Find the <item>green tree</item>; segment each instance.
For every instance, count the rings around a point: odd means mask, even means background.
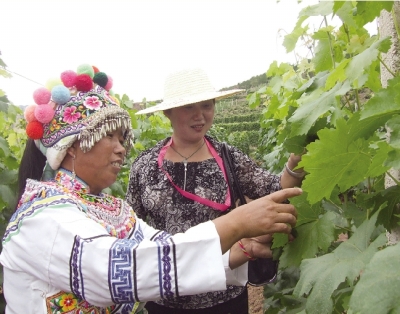
[[[0,235],[4,234],[6,225],[15,209],[17,202],[17,190],[18,168],[23,152],[26,140],[25,127],[25,121],[22,110],[18,107],[13,105],[8,99],[6,93],[0,89],[0,175]],[[11,78],[10,74],[6,70],[6,65],[0,57],[0,75],[6,78]],[[4,314],[5,306],[5,301],[1,293],[0,302],[0,312]],[[0,282],[3,283],[3,274],[1,267]]]

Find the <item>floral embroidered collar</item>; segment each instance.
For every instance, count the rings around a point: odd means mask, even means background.
[[[132,208],[124,201],[111,195],[103,193],[96,195],[90,194],[90,188],[84,181],[77,177],[74,178],[73,174],[66,169],[60,168],[53,181],[46,183],[51,185],[56,186],[58,190],[61,190],[68,195],[72,196],[77,202],[78,207],[92,219],[104,227],[110,235],[121,239],[126,237],[134,226],[136,221]]]
[[[77,192],[81,193],[88,194],[90,193],[90,189],[86,182],[77,177],[74,178],[73,174],[69,171],[63,168],[60,168],[58,172],[56,174],[54,180],[57,183],[61,185],[67,190],[73,192]]]

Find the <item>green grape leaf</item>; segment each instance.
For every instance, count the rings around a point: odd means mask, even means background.
[[[298,214],[296,228],[302,225],[303,224],[311,222],[318,220],[320,216],[324,213],[324,209],[322,208],[320,203],[311,205],[307,200],[307,192],[303,192],[301,195],[290,199],[290,203],[295,206],[296,209]]]
[[[283,45],[286,49],[287,54],[288,53],[294,50],[296,46],[298,39],[307,32],[308,28],[309,27],[303,27],[301,26],[302,22],[306,20],[308,17],[306,16],[302,16],[304,17],[300,17],[295,26],[293,30],[290,34],[284,36]]]
[[[10,147],[17,146],[18,141],[18,137],[16,133],[10,132],[7,138],[7,142],[8,142]]]
[[[376,153],[372,158],[370,166],[366,175],[368,177],[377,177],[385,172],[390,169],[389,167],[384,165],[385,162],[390,151],[392,150],[390,146],[385,142],[380,142],[378,143],[377,144],[377,149],[373,151]]]
[[[349,63],[346,69],[346,74],[350,82],[357,82],[361,76],[364,72],[369,73],[369,68],[371,64],[375,66],[373,62],[378,58],[380,52],[387,52],[390,47],[391,43],[390,38],[386,37],[375,42],[368,48],[359,54],[353,57]],[[358,87],[362,87],[361,83]]]
[[[375,60],[367,70],[366,72],[368,76],[368,78],[365,84],[365,86],[369,88],[374,92],[376,92],[382,89],[382,86],[379,73],[380,73],[380,69],[379,68],[380,64],[380,60]]]
[[[268,105],[262,114],[267,118],[275,117],[276,114],[280,105],[280,103],[279,99],[276,94],[275,94],[270,97]]]
[[[303,182],[302,186],[303,190],[308,192],[308,201],[313,204],[319,201],[324,197],[328,198],[337,184],[342,192],[363,180],[370,166],[370,160],[368,142],[364,140],[353,140],[349,134],[351,131],[351,125],[349,125],[343,120],[337,120],[337,129],[323,129],[318,132],[319,140],[307,145],[308,153],[304,155],[299,165],[303,167],[309,173]]]
[[[334,12],[333,11],[333,1],[322,1],[317,4],[309,6],[303,8],[299,14],[299,18],[304,16],[308,17],[315,16],[325,16],[329,15]]]
[[[377,129],[384,126],[387,121],[388,116],[377,117],[373,117],[367,118],[363,120],[360,119],[360,112],[356,112],[347,122],[348,126],[348,140],[353,141],[360,138],[368,139],[374,134]]]
[[[399,107],[400,100],[400,96],[399,92],[400,86],[400,77],[396,77],[388,81],[388,87],[379,91],[366,103],[361,113],[361,120],[368,118],[388,117],[387,119],[391,118],[395,114],[400,113],[400,105]]]
[[[388,154],[387,159],[384,164],[384,166],[391,168],[398,169],[400,169],[400,150],[396,149],[391,151]]]
[[[285,139],[284,146],[287,151],[300,155],[304,152],[304,149],[308,143],[307,144],[307,139],[305,135],[301,136],[299,136],[287,138]]]
[[[6,157],[10,155],[10,151],[7,141],[2,137],[0,137],[0,149],[2,152],[0,155],[0,156],[4,156]]]
[[[330,72],[328,71],[323,71],[325,72],[320,72],[316,74],[316,75],[306,82],[300,87],[296,90],[299,92],[303,92],[307,91],[308,92],[320,90],[321,90],[322,93],[322,88],[326,85],[326,81],[329,76]]]
[[[10,105],[8,100],[7,97],[8,96],[4,96],[0,97],[0,113],[4,112],[7,113],[9,105]]]
[[[383,232],[371,243],[371,238],[376,228],[375,224],[377,219],[377,213],[361,225],[347,241],[343,242],[331,253],[312,259],[303,260],[300,267],[301,275],[293,293],[296,296],[301,296],[308,295],[307,306],[307,313],[332,313],[333,304],[331,296],[341,283],[347,281],[351,284],[362,273],[368,263],[381,246],[385,245],[386,241],[386,236]]]
[[[292,66],[287,63],[282,63],[278,65],[277,61],[273,61],[270,66],[266,73],[267,77],[271,77],[282,76],[292,68]]]
[[[335,1],[334,3],[333,10],[338,17],[345,23],[346,23],[348,27],[353,27],[353,28],[357,26],[355,22],[353,12],[354,7],[351,1]]]
[[[318,44],[316,48],[315,49],[315,56],[313,60],[313,61],[315,65],[315,69],[317,72],[321,72],[327,70],[329,70],[333,68],[333,58],[331,50],[331,44],[329,39],[329,35],[326,32],[320,31],[313,36],[314,39],[318,39]]]
[[[344,213],[343,214],[342,218],[348,220],[344,223],[342,222],[336,223],[337,227],[339,225],[344,228],[348,226],[347,221],[350,220],[354,223],[355,226],[359,227],[362,223],[367,217],[367,212],[362,206],[362,205],[357,206],[355,203],[351,202],[346,202],[348,203],[343,204],[340,210]]]
[[[388,188],[383,188],[378,192],[373,193],[369,194],[359,193],[356,198],[356,201],[362,211],[365,211],[364,215],[372,213],[379,211],[378,222],[379,224],[384,226],[389,232],[393,225],[394,220],[392,215],[397,209],[398,204],[400,200],[400,186],[395,185]],[[365,217],[357,217],[353,215],[353,219],[355,217],[355,226],[359,226],[361,220],[365,220]],[[385,176],[381,176],[383,181],[384,177]]]
[[[363,26],[368,23],[373,21],[380,16],[380,11],[385,10],[391,12],[394,1],[357,1],[357,13],[354,17],[354,19],[357,23],[358,26]]]
[[[138,111],[135,110],[131,111],[133,110],[128,110],[129,116],[130,114],[131,121],[131,125],[133,129],[136,129],[138,126],[137,116],[134,114]]]
[[[388,120],[386,124],[388,128],[389,131],[390,129],[390,133],[389,142],[390,146],[396,149],[400,149],[400,116],[398,115],[397,115],[392,118]]]
[[[271,249],[279,248],[282,247],[288,243],[288,235],[286,234],[280,233],[276,233],[274,234],[273,235],[273,241],[271,247]]]
[[[10,205],[15,203],[16,195],[15,197],[14,189],[12,189],[9,185],[1,184],[0,184],[0,199],[4,201],[6,204]]]
[[[260,105],[260,96],[258,92],[255,92],[247,96],[248,103],[250,107],[250,108],[254,109]]]
[[[17,169],[19,168],[19,164],[20,160],[18,158],[17,160],[15,156],[10,155],[4,159],[4,165],[10,170]],[[17,178],[17,174],[15,174],[15,178]]]
[[[351,296],[349,307],[354,313],[400,313],[400,298],[396,292],[400,290],[400,242],[394,246],[388,247],[375,254],[365,269]]]
[[[342,84],[338,83],[330,90],[323,93],[318,97],[312,100],[302,104],[288,121],[292,123],[291,128],[291,132],[290,136],[294,136],[299,135],[306,134],[310,129],[314,123],[320,116],[328,111],[331,107],[335,107],[337,102],[336,97],[339,95],[343,95],[350,90],[350,86],[347,80]]]
[[[332,222],[336,215],[330,211],[312,221],[304,224],[296,228],[297,236],[295,240],[284,247],[282,255],[280,257],[280,268],[286,268],[292,266],[299,266],[302,260],[315,257],[317,253],[321,251],[326,252],[331,244],[335,239],[335,228]]]
[[[15,183],[16,183],[17,179],[17,172],[16,170],[12,170],[4,169],[5,170],[0,169],[1,184],[8,185]]]
[[[350,61],[350,59],[346,59],[339,64],[338,64],[334,70],[330,72],[330,73],[326,82],[325,90],[328,90],[332,88],[336,83],[337,82],[343,82],[345,81],[347,77],[345,71],[345,69],[347,65]]]

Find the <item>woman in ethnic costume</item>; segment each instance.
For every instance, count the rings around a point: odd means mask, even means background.
[[[170,233],[185,232],[188,228],[224,215],[236,206],[237,198],[231,200],[226,175],[226,166],[221,158],[222,144],[206,134],[213,123],[215,105],[215,101],[244,91],[242,90],[215,91],[205,72],[199,69],[189,69],[173,73],[167,77],[165,82],[163,103],[141,110],[136,114],[143,114],[161,111],[171,122],[173,134],[139,155],[132,165],[126,199],[140,218],[145,220],[152,226]],[[231,285],[224,291],[211,292],[199,295],[183,296],[172,299],[164,299],[146,304],[146,308],[150,314],[187,314],[191,313],[218,314],[248,314],[248,298],[246,286]],[[291,155],[281,176],[274,175],[259,166],[236,147],[229,146],[229,153],[233,162],[234,170],[244,194],[251,199],[256,199],[282,189],[301,185],[305,173],[300,169],[293,170],[300,160],[300,156]],[[276,275],[276,262],[271,259],[265,259],[249,264],[257,274],[257,283],[266,283]],[[237,251],[243,250],[250,259],[263,257],[253,250],[258,243],[251,239],[243,239],[231,248]],[[260,268],[266,272],[260,273]]]
[[[34,93],[35,105],[26,110],[28,142],[21,163],[19,176],[22,194],[16,211],[10,221],[3,238],[3,248],[0,259],[4,272],[4,292],[7,304],[6,314],[71,313],[138,313],[142,308],[142,302],[210,291],[224,290],[227,283],[246,284],[247,267],[241,255],[230,253],[229,263],[238,267],[232,271],[220,253],[225,253],[239,238],[257,236],[274,232],[289,233],[296,222],[296,210],[292,205],[280,204],[284,199],[301,194],[301,189],[288,189],[239,208],[228,215],[202,224],[174,236],[149,226],[136,216],[131,207],[124,201],[101,192],[116,180],[126,153],[131,147],[133,138],[129,114],[118,106],[117,102],[109,93],[110,81],[107,75],[88,65],[82,65],[75,71],[64,71],[61,76],[62,84],[54,87],[50,91],[42,88]]]

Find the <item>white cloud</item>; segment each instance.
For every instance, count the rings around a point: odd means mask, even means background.
[[[89,63],[112,76],[114,81],[114,92],[127,95],[136,102],[145,97],[149,100],[162,98],[164,79],[169,73],[187,67],[201,67],[206,71],[217,89],[235,84],[265,72],[273,61],[294,61],[293,54],[287,55],[282,45],[283,32],[291,32],[302,7],[317,3],[317,0],[306,0],[299,4],[296,0],[283,0],[278,3],[273,0],[128,0],[107,1],[103,0],[3,0],[1,5],[2,15],[0,22],[0,45],[1,57],[10,70],[43,84],[50,78],[58,76],[63,70],[74,69],[80,64]],[[32,103],[32,92],[40,86],[15,74],[12,79],[0,79],[0,87],[16,105],[28,105]]]

